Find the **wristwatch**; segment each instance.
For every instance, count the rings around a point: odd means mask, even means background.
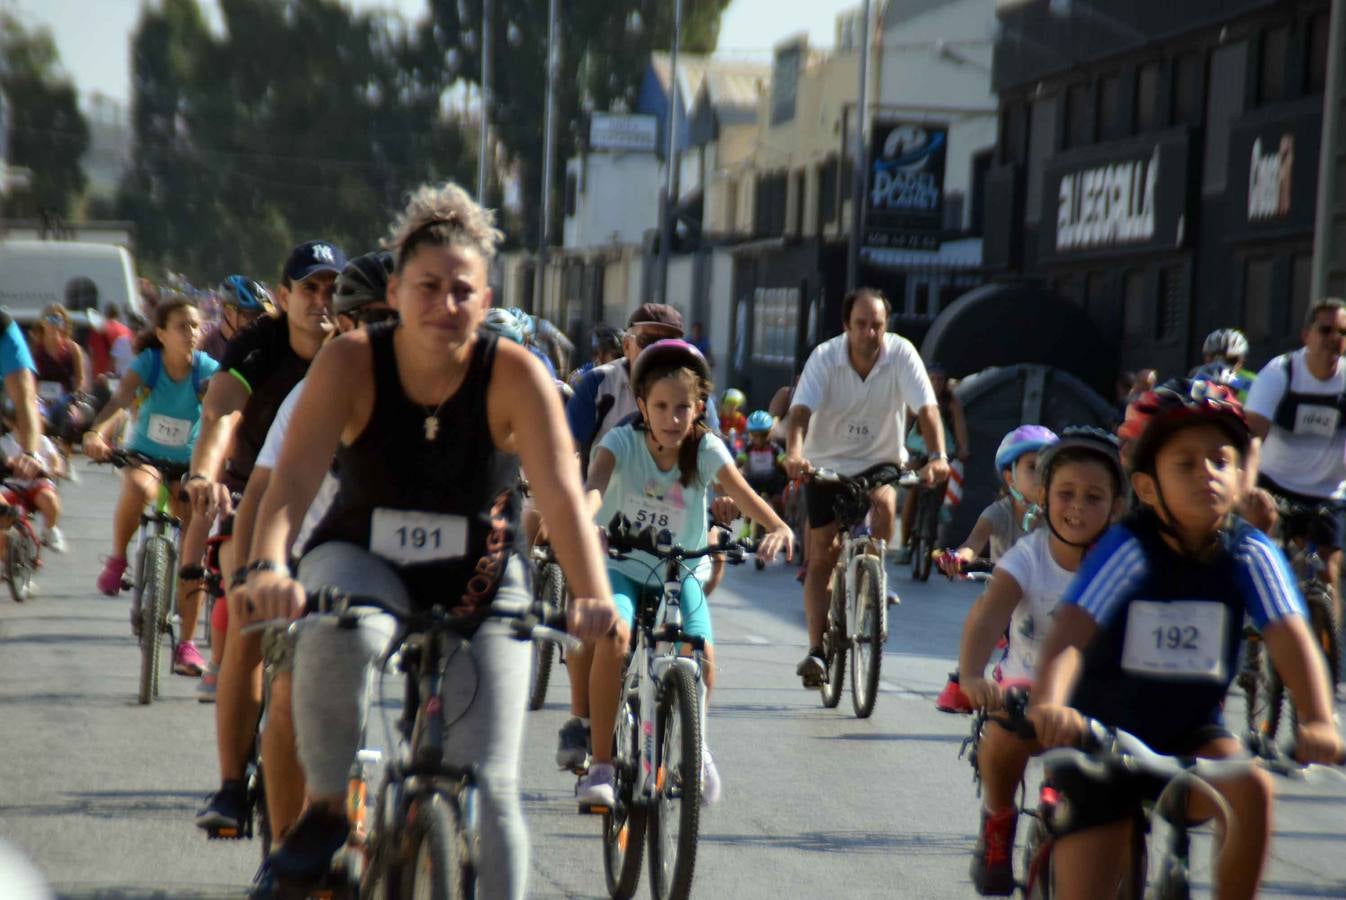
[[[947,453],[939,452],[928,455],[928,461],[931,462],[941,460],[947,462],[949,458]]]

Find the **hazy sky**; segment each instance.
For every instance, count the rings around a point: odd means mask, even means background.
[[[0,0],[0,7],[18,15],[27,25],[42,24],[51,28],[57,40],[62,62],[83,93],[98,91],[124,101],[129,97],[128,44],[142,5],[141,0]],[[806,30],[814,47],[833,44],[835,15],[842,10],[858,7],[861,0],[733,0],[722,20],[719,48],[734,55],[749,53],[765,58],[778,40]],[[420,18],[426,7],[426,0],[347,0],[358,9],[383,8],[395,9],[410,19]],[[217,14],[214,0],[198,0],[211,17]]]

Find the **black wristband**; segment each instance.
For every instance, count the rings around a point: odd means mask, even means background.
[[[260,572],[272,572],[280,574],[287,577],[290,575],[290,570],[286,564],[267,559],[259,559],[251,562],[246,568],[247,573]]]
[[[240,587],[244,585],[246,581],[248,573],[248,566],[239,566],[233,573],[230,580],[230,587],[231,589]]]

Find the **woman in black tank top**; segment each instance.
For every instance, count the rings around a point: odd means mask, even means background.
[[[588,641],[618,629],[597,533],[590,521],[564,413],[549,376],[525,348],[477,332],[492,298],[486,275],[499,235],[490,215],[454,185],[418,190],[392,232],[396,265],[387,294],[401,321],[339,336],[315,357],[259,512],[247,585],[251,619],[295,618],[304,612],[306,592],[284,566],[291,542],[335,455],[340,484],[337,497],[307,545],[299,574],[306,587],[329,583],[355,593],[381,571],[393,579],[380,596],[402,593],[411,605],[439,604],[483,622],[469,645],[479,684],[464,686],[467,711],[453,724],[449,746],[470,747],[461,763],[484,764],[482,852],[492,860],[480,866],[482,896],[522,897],[527,865],[517,778],[529,650],[489,620],[489,606],[498,593],[526,601],[529,591],[519,554],[517,477],[520,463],[526,467],[537,506],[551,527],[555,549],[575,598],[569,605],[569,631]],[[294,722],[311,808],[292,834],[340,830],[345,781],[360,730],[366,667],[383,647],[332,649],[340,630],[306,622],[296,648],[292,696]],[[319,686],[305,683],[306,657],[322,660]]]

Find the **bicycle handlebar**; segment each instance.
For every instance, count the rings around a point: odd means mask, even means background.
[[[616,558],[633,551],[644,551],[663,561],[684,561],[693,560],[720,553],[725,554],[726,562],[737,565],[745,561],[746,556],[755,552],[756,546],[752,541],[743,539],[730,539],[727,534],[722,534],[723,540],[717,545],[711,545],[695,550],[687,550],[673,542],[671,533],[666,529],[656,532],[650,527],[634,533],[628,519],[619,513],[613,518],[605,532],[610,557]]]
[[[15,475],[15,471],[10,464],[8,459],[4,459],[0,461],[0,481],[9,481]],[[45,478],[49,479],[53,476],[44,469],[40,469],[34,478]]]
[[[850,486],[867,491],[885,485],[893,484],[900,487],[912,487],[920,484],[920,477],[915,469],[902,469],[892,464],[886,464],[866,473],[854,476],[847,476],[827,468],[814,469],[807,475],[808,479],[820,484]]]

